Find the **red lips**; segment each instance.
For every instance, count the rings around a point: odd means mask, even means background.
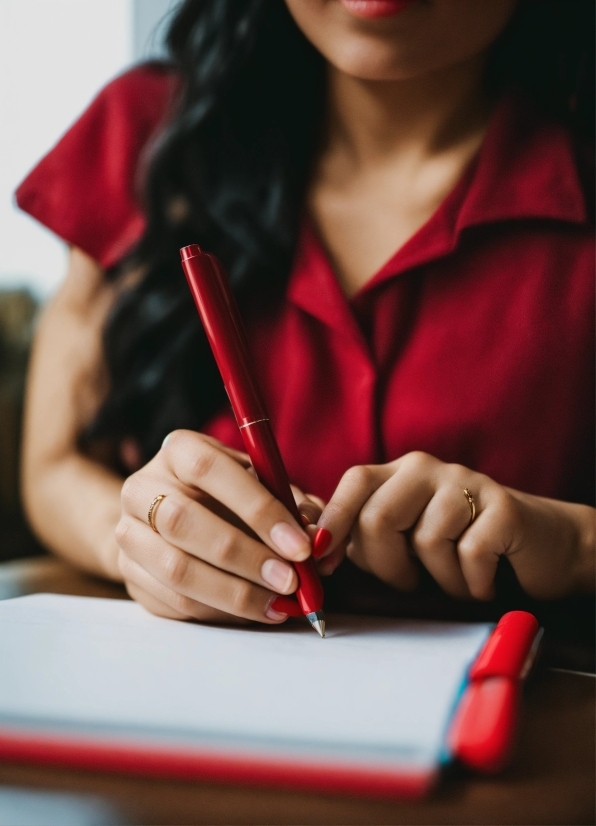
[[[370,19],[394,16],[401,13],[414,4],[417,0],[340,0],[341,4],[348,12],[357,17]]]

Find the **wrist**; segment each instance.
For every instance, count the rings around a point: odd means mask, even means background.
[[[522,549],[526,546],[532,552],[526,559],[524,554],[520,555],[518,561],[512,556],[512,562],[522,586],[530,596],[540,599],[559,599],[581,593],[593,593],[595,589],[595,544],[596,540],[595,523],[596,512],[592,507],[547,498],[508,489],[509,493],[523,505],[525,513]]]

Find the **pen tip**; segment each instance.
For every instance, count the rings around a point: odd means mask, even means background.
[[[317,632],[321,638],[325,638],[325,628],[326,626],[324,613],[321,610],[316,612],[312,612],[306,615],[308,620],[311,625]]]
[[[318,620],[320,621],[315,621],[312,625],[315,630],[317,631],[321,638],[325,638],[325,621],[323,620]]]

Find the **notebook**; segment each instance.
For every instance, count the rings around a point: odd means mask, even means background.
[[[297,621],[279,626],[221,627],[156,618],[134,602],[83,597],[39,594],[0,602],[0,757],[103,769],[373,794],[421,795],[431,787],[442,764],[450,758],[447,731],[470,668],[491,633],[491,624],[460,624],[330,615],[326,639],[319,638],[306,623]]]

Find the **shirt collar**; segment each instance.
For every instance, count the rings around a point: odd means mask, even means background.
[[[369,352],[366,343],[334,272],[331,263],[310,220],[304,220],[297,255],[286,293],[287,299],[293,304],[337,331],[357,342],[360,349]]]
[[[433,215],[359,291],[358,296],[390,278],[447,255],[456,249],[465,230],[485,224],[540,219],[582,224],[588,222],[588,210],[576,163],[572,139],[564,127],[543,119],[525,102],[513,96],[505,96],[496,107],[480,150],[456,186]],[[287,290],[288,300],[325,323],[354,335],[357,325],[314,228],[305,220],[297,259]]]
[[[573,223],[585,223],[588,219],[586,201],[577,168],[572,138],[564,127],[540,117],[533,107],[515,96],[506,96],[497,107],[492,118],[476,162],[473,177],[458,217],[457,228],[461,230],[470,226],[501,221],[531,219],[547,219]]]

